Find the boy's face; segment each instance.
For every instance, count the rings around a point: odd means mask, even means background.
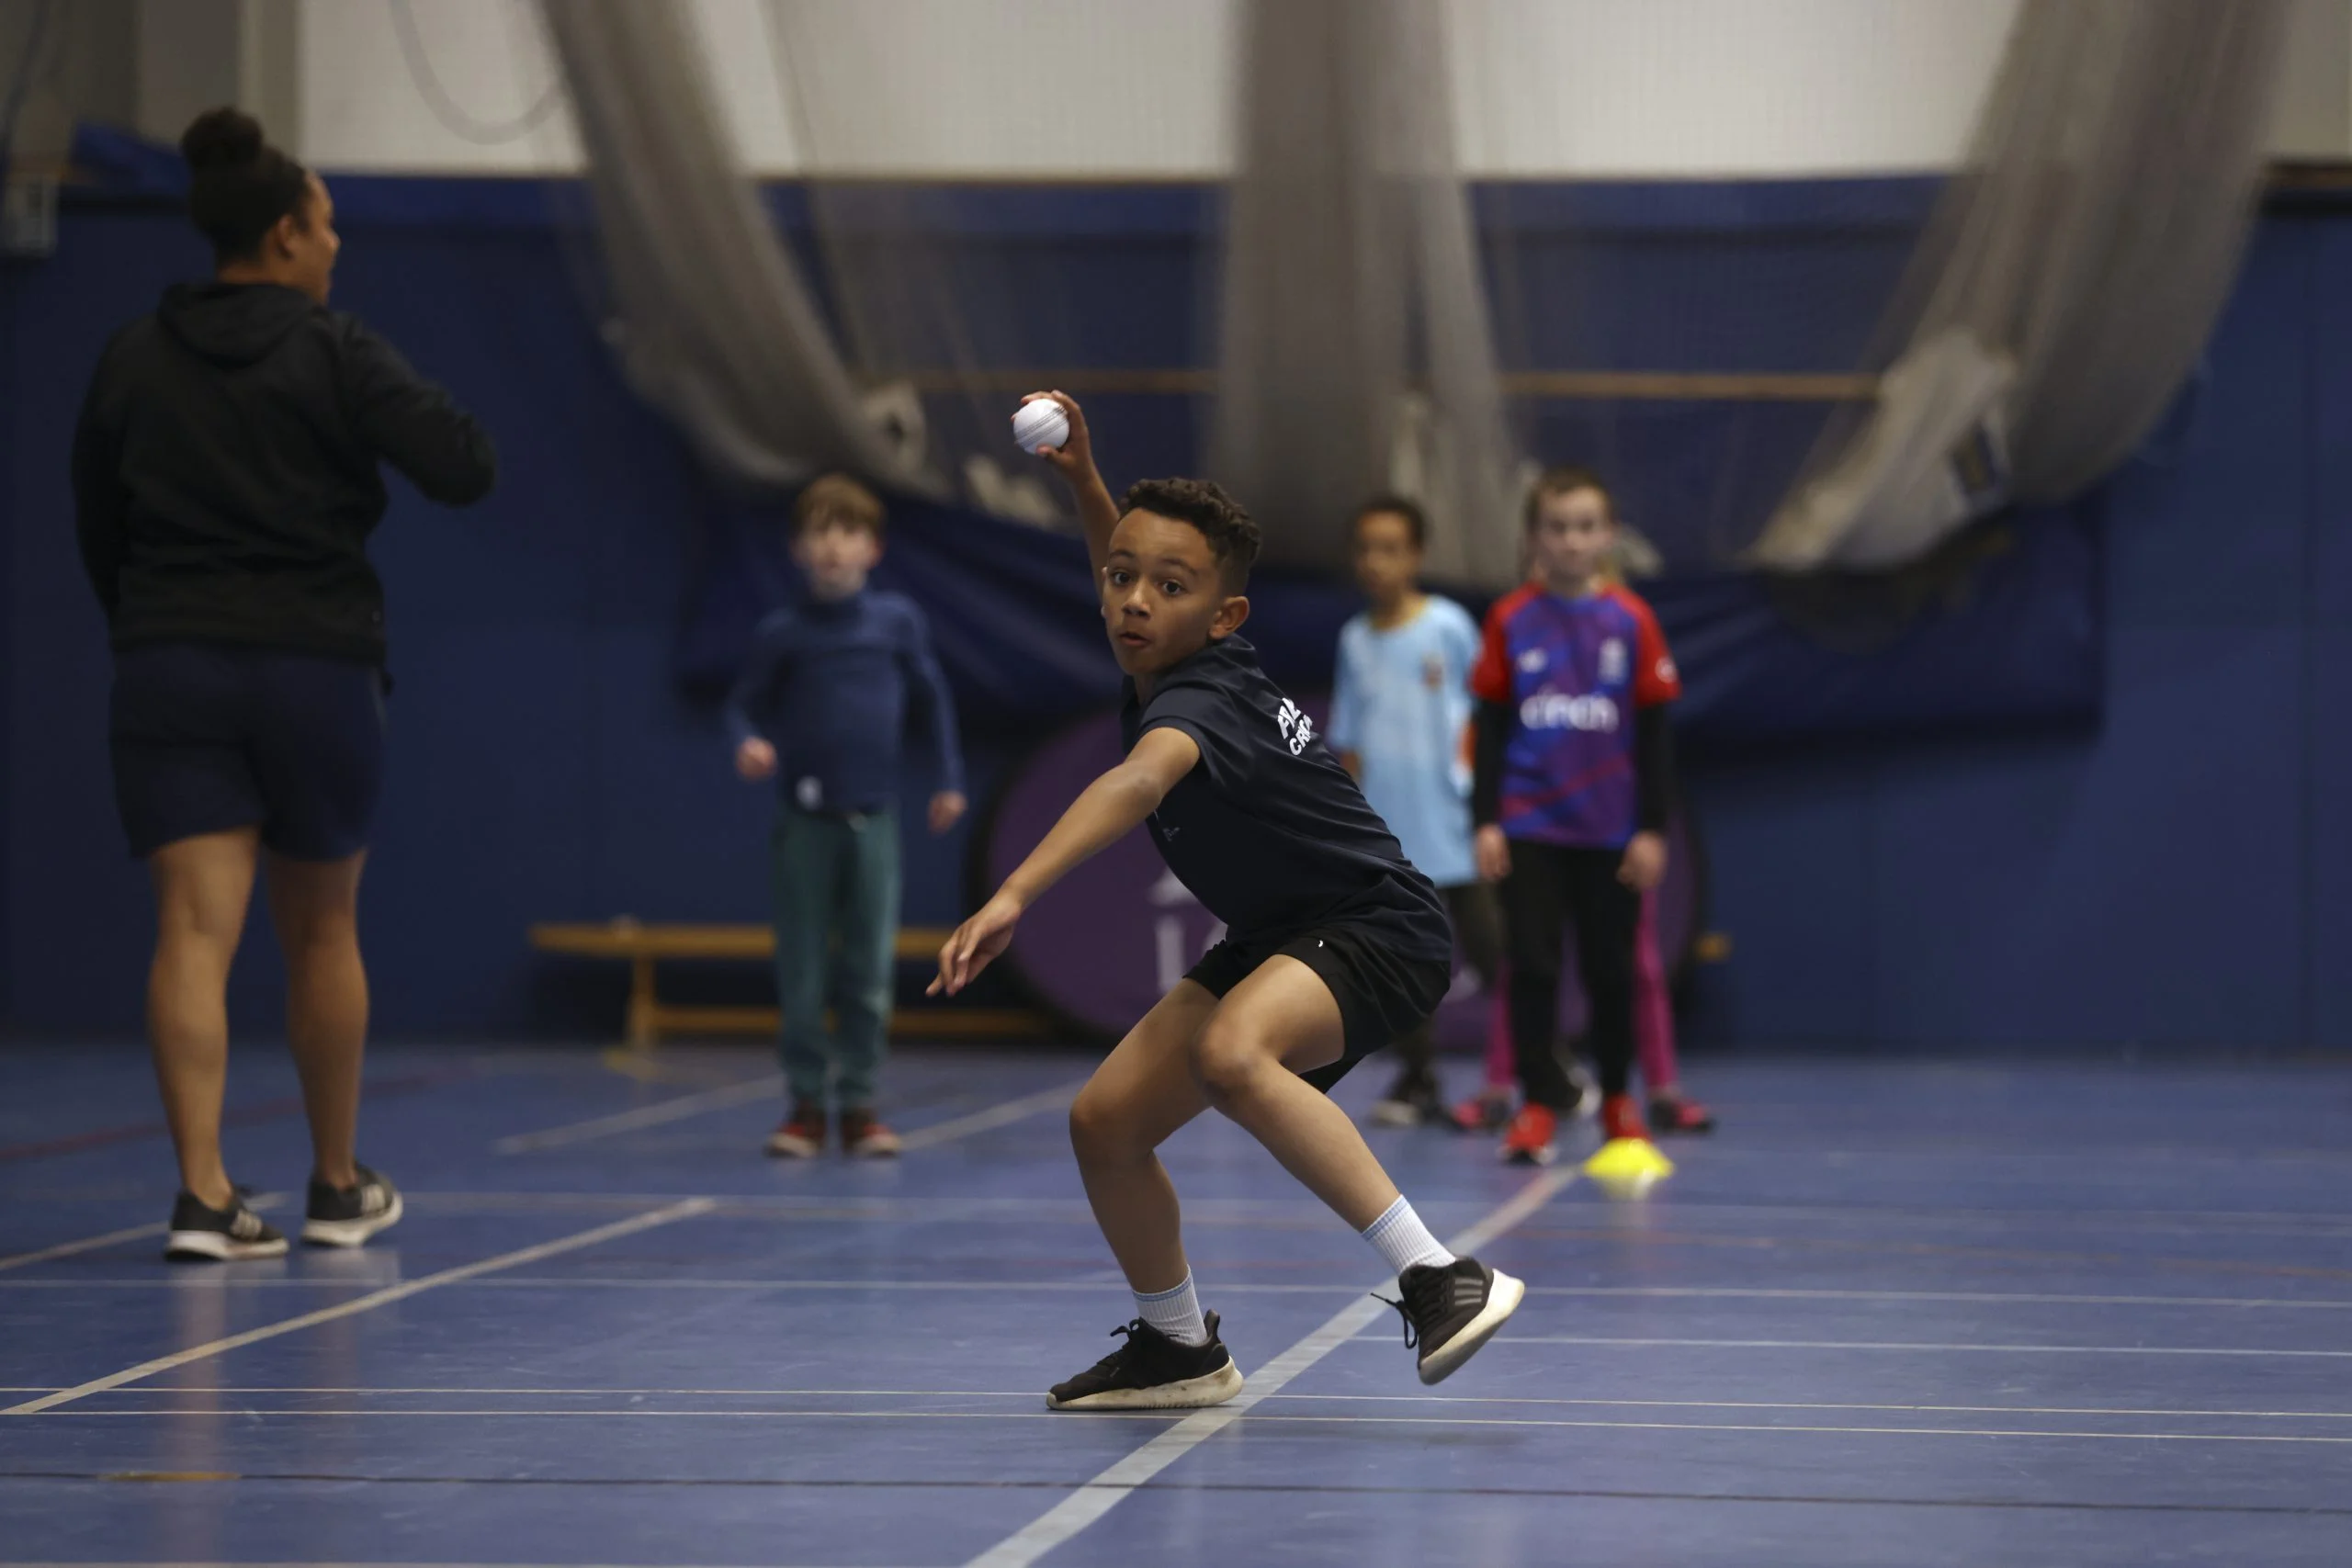
[[[1100,585],[1102,611],[1117,661],[1127,675],[1148,675],[1166,669],[1240,626],[1248,613],[1248,599],[1227,593],[1219,566],[1204,535],[1190,524],[1137,509],[1124,515],[1114,531]]]
[[[1588,487],[1544,495],[1529,538],[1533,573],[1555,590],[1580,592],[1608,565],[1616,538],[1616,526],[1607,496],[1596,489]]]
[[[882,553],[881,540],[873,530],[820,519],[801,529],[792,541],[791,555],[807,578],[811,594],[820,600],[833,601],[847,598],[861,591]]]
[[[1392,604],[1410,592],[1418,580],[1423,561],[1423,550],[1415,544],[1408,519],[1391,512],[1371,512],[1356,521],[1353,559],[1358,581],[1366,597],[1376,604]]]

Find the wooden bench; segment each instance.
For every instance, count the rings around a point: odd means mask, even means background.
[[[748,924],[647,924],[625,917],[600,923],[552,923],[531,926],[528,939],[537,951],[577,957],[626,960],[631,967],[625,1040],[632,1048],[648,1049],[666,1036],[695,1034],[775,1034],[781,1023],[777,1008],[678,1004],[661,1001],[655,985],[655,965],[663,961],[773,961],[775,938],[769,926]],[[901,1038],[1035,1037],[1048,1032],[1045,1019],[1028,1010],[946,1006],[893,1012],[891,1035]],[[896,955],[900,961],[934,962],[950,931],[943,929],[910,927],[898,931]]]

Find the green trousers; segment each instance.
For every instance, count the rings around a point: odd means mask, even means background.
[[[888,810],[851,817],[809,813],[786,806],[780,810],[773,836],[773,900],[777,981],[781,1012],[780,1056],[791,1097],[823,1101],[831,1087],[836,1104],[852,1109],[873,1106],[893,999],[895,951],[900,893],[899,833],[895,813]],[[834,1019],[829,1033],[825,1016],[829,1007]]]

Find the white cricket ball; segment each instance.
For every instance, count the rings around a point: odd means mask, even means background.
[[[1058,448],[1067,443],[1070,433],[1068,417],[1058,403],[1049,399],[1037,399],[1023,405],[1012,419],[1014,441],[1022,449],[1033,455],[1048,448]]]

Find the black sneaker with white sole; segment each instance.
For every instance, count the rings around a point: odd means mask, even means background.
[[[281,1257],[288,1251],[287,1238],[246,1205],[244,1190],[239,1189],[228,1210],[215,1210],[185,1190],[178,1194],[171,1217],[165,1257],[173,1260],[232,1261]]]
[[[357,1181],[351,1187],[339,1189],[315,1179],[310,1182],[307,1213],[301,1237],[307,1245],[356,1248],[401,1219],[404,1208],[401,1194],[390,1180],[364,1166],[356,1166]]]
[[[1125,1344],[1091,1369],[1050,1389],[1047,1400],[1049,1410],[1125,1410],[1210,1407],[1227,1402],[1241,1391],[1245,1380],[1218,1337],[1218,1315],[1213,1312],[1204,1315],[1210,1338],[1200,1347],[1183,1346],[1140,1319],[1110,1332],[1125,1337]]]
[[[1419,1265],[1408,1269],[1397,1278],[1401,1300],[1388,1302],[1405,1319],[1405,1345],[1418,1350],[1418,1375],[1424,1385],[1441,1382],[1476,1353],[1515,1311],[1524,1295],[1524,1283],[1467,1257],[1443,1266]]]

